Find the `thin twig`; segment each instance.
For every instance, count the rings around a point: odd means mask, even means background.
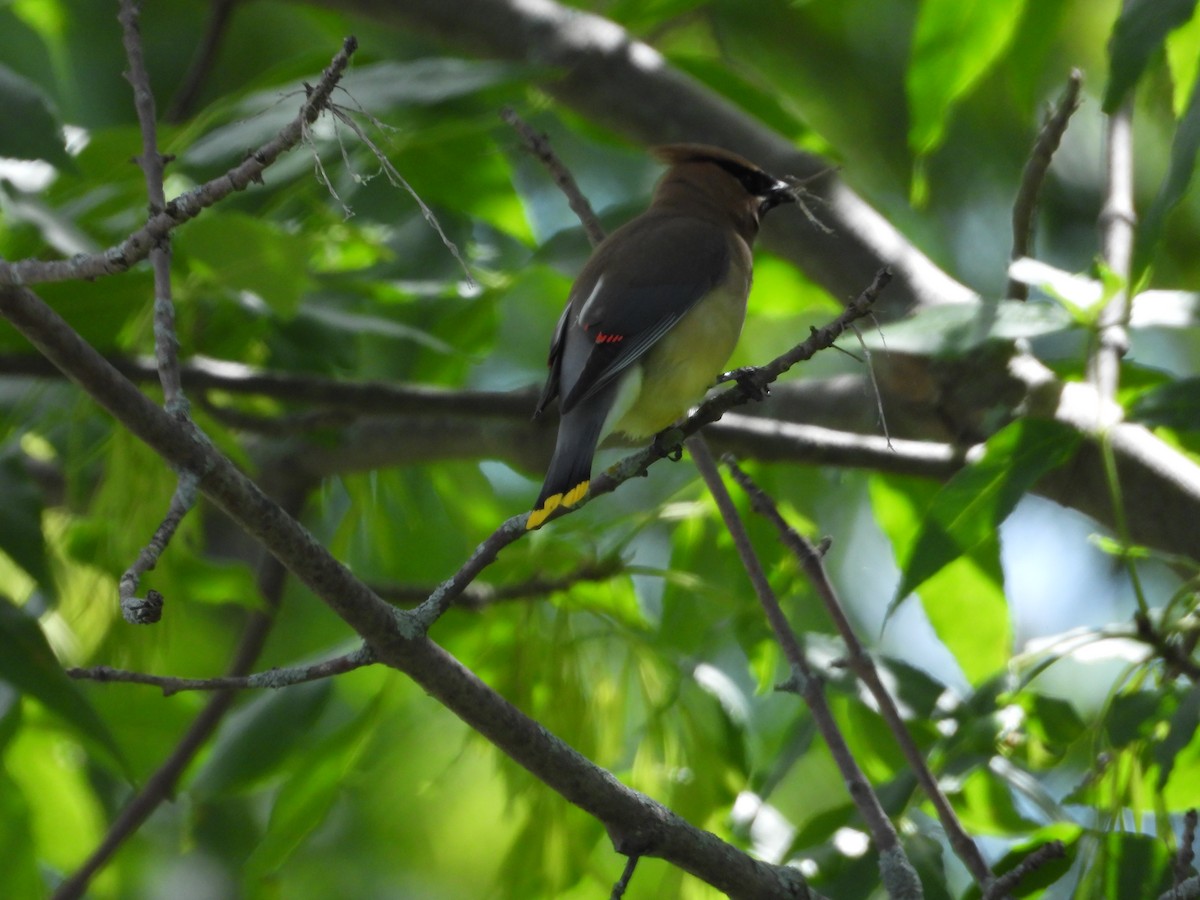
[[[155,102],[144,60],[139,19],[139,5],[137,0],[121,0],[119,19],[122,25],[123,41],[129,64],[127,79],[133,89],[135,106],[142,137],[142,152],[137,161],[143,171],[147,189],[150,215],[157,215],[165,210],[164,171],[167,160],[158,150]],[[170,278],[171,255],[169,237],[165,234],[149,253],[154,275],[154,330],[156,355],[164,396],[164,407],[170,412],[181,410],[184,404],[179,372],[178,345]]]
[[[185,678],[170,676],[160,676],[102,666],[87,668],[70,668],[66,670],[68,676],[80,680],[142,684],[160,687],[165,697],[185,691],[215,691],[233,689],[278,689],[331,677],[376,663],[375,657],[371,650],[364,646],[355,651],[310,665],[270,669],[265,671],[247,675],[204,678]]]
[[[162,618],[163,598],[159,592],[151,590],[144,599],[136,596],[141,577],[146,572],[154,569],[182,521],[198,500],[198,474],[185,472],[180,475],[166,514],[149,542],[139,553],[136,559],[122,575],[118,585],[118,597],[123,618],[131,624],[154,624]]]
[[[812,668],[768,581],[767,576],[751,545],[749,537],[702,435],[694,435],[686,442],[692,458],[716,504],[773,632],[789,663],[791,674],[787,687],[802,696],[808,705],[814,721],[838,767],[850,797],[858,809],[880,855],[885,884],[891,898],[922,897],[921,886],[915,871],[904,854],[894,827],[884,811],[876,793],[855,759],[827,703],[821,678]],[[883,867],[886,853],[888,866]]]
[[[1082,74],[1078,68],[1071,70],[1067,84],[1051,115],[1047,119],[1040,130],[1023,171],[1012,213],[1013,246],[1010,259],[1014,261],[1030,255],[1039,196],[1051,163],[1072,116],[1079,106]],[[1009,277],[1006,296],[1016,300],[1026,300],[1028,296],[1028,284]]]
[[[1012,869],[995,879],[983,895],[983,900],[1005,900],[1018,886],[1020,881],[1037,869],[1054,859],[1062,858],[1065,854],[1065,847],[1062,842],[1055,840],[1042,845],[1030,853]]]
[[[619,880],[615,883],[610,896],[610,900],[622,900],[634,873],[637,864],[640,858],[637,854],[631,854],[628,857],[621,876]]]
[[[417,205],[424,219],[440,238],[443,244],[459,264],[464,274],[468,287],[475,287],[476,283],[466,260],[458,247],[446,234],[435,214],[379,147],[373,142],[362,127],[342,108],[330,103],[329,112],[334,118],[347,126],[368,148],[378,161],[390,184],[406,191]],[[368,117],[378,128],[382,125],[373,117]],[[332,190],[328,178],[324,178],[325,184]],[[319,156],[316,162],[320,165]]]
[[[142,153],[137,159],[143,171],[152,216],[165,210],[164,169],[167,160],[158,150],[155,101],[144,59],[139,20],[140,10],[137,0],[121,0],[118,18],[122,26],[123,42],[129,64],[127,78],[133,90],[135,107],[142,136]],[[198,499],[196,476],[192,473],[181,473],[166,515],[150,541],[119,580],[118,598],[123,617],[132,624],[149,624],[161,620],[163,595],[151,590],[144,599],[136,596],[141,575],[155,567],[183,519]],[[153,326],[157,367],[164,398],[164,408],[185,424],[191,425],[187,401],[182,389],[170,272],[171,258],[169,235],[164,235],[149,253],[154,279]]]
[[[455,600],[454,605],[476,611],[498,603],[541,597],[568,590],[580,583],[606,581],[621,573],[626,566],[619,556],[605,558],[586,562],[567,574],[557,577],[536,576],[524,581],[500,587],[474,582],[467,586]],[[418,603],[428,598],[433,589],[416,585],[392,585],[370,584],[373,591],[383,599],[394,604]]]
[[[867,345],[857,325],[853,324],[849,327],[859,342],[860,349],[863,355],[863,362],[867,372],[875,403],[883,436],[889,449],[893,447],[891,436],[884,407],[882,394],[873,362],[871,350]]]
[[[675,431],[680,442],[706,425],[717,420],[729,409],[761,396],[766,386],[796,362],[808,359],[817,352],[830,346],[853,322],[869,313],[872,304],[891,275],[886,269],[879,272],[871,285],[833,321],[822,328],[813,328],[809,338],[763,367],[743,369],[745,380],[705,401]],[[526,533],[525,523],[530,513],[523,512],[508,519],[479,545],[459,570],[435,589],[428,599],[411,613],[413,622],[426,632],[481,571],[493,562],[501,551]],[[651,465],[669,454],[670,449],[658,440],[648,447],[626,457],[593,479],[588,494],[572,508],[556,510],[555,518],[574,513],[597,497],[611,492],[627,480],[644,474]]]
[[[174,229],[230,195],[262,181],[263,172],[284,153],[301,142],[309,125],[328,107],[330,94],[342,76],[357,45],[357,39],[350,35],[307,96],[298,116],[269,141],[247,156],[239,165],[168,202],[163,211],[152,215],[148,222],[117,245],[95,254],[83,254],[60,260],[27,259],[10,263],[0,262],[0,286],[19,287],[40,283],[91,279],[123,272],[149,256],[152,249]]]
[[[784,545],[792,552],[823,602],[847,649],[848,666],[872,694],[885,721],[900,747],[918,782],[934,807],[952,848],[966,866],[982,889],[986,889],[994,877],[977,847],[965,830],[928,767],[924,755],[911,736],[894,701],[882,682],[873,661],[859,640],[829,579],[820,554],[810,541],[787,524],[772,499],[733,461],[727,458],[726,463],[736,481],[748,495],[753,509],[774,525]]]
[[[892,279],[891,268],[883,267],[877,271],[871,283],[850,303],[839,317],[822,329],[812,328],[810,337],[764,366],[738,369],[722,376],[722,381],[736,380],[742,389],[742,397],[753,398],[762,396],[768,386],[796,364],[811,358],[815,353],[832,345],[854,322],[868,314],[881,292],[885,289]]]
[[[526,149],[542,163],[566,198],[571,209],[579,219],[591,245],[595,248],[605,239],[605,232],[589,201],[583,194],[569,169],[562,163],[551,146],[547,135],[536,130],[526,122],[510,107],[503,107],[499,116],[515,130],[521,138]]]

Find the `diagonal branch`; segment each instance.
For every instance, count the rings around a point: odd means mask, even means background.
[[[69,259],[48,261],[29,259],[10,263],[0,262],[0,286],[13,287],[48,282],[91,279],[126,271],[149,256],[150,252],[177,226],[194,218],[207,208],[254,183],[261,183],[264,171],[283,154],[300,143],[308,129],[330,102],[330,95],[347,68],[351,56],[357,48],[357,39],[352,36],[345,38],[342,50],[335,56],[316,85],[310,89],[299,114],[272,139],[253,152],[240,164],[227,172],[168,202],[162,211],[153,214],[147,223],[120,243],[100,253],[79,255]]]
[[[127,428],[175,467],[199,473],[199,489],[258,541],[363,638],[380,661],[403,672],[456,715],[552,789],[605,824],[612,835],[620,837],[620,852],[660,857],[736,898],[804,898],[814,896],[798,871],[761,862],[711,834],[690,824],[661,804],[629,788],[514,707],[439,646],[427,639],[414,615],[393,610],[350,573],[324,546],[209,443],[198,439],[122,377],[56,313],[27,289],[0,288],[0,314]],[[523,514],[509,521],[523,533]]]
[[[773,632],[789,663],[792,674],[784,688],[801,695],[807,704],[814,722],[838,768],[851,799],[859,811],[879,853],[884,884],[891,898],[920,898],[922,894],[920,882],[900,843],[897,832],[885,812],[877,794],[856,760],[827,702],[822,678],[811,666],[751,545],[749,536],[702,435],[694,435],[686,442],[692,458],[716,504]]]
[[[928,305],[976,301],[975,293],[946,274],[830,170],[827,160],[797,150],[793,139],[774,132],[757,119],[669,63],[660,52],[609,19],[551,0],[349,0],[318,0],[325,6],[362,14],[381,26],[427,34],[460,51],[544,67],[549,73],[541,85],[550,96],[594,122],[640,145],[700,142],[734,149],[779,175],[820,176],[809,188],[821,199],[830,235],[807,220],[800,211],[779,210],[765,220],[762,238],[765,248],[795,263],[838,300],[853,296],[861,287],[862,274],[888,265],[896,274],[896,287],[887,297],[888,314]]]
[[[826,573],[821,555],[811,543],[788,525],[769,496],[732,461],[726,461],[734,478],[750,498],[752,508],[766,518],[778,531],[782,542],[793,554],[821,599],[847,649],[849,667],[870,692],[877,704],[881,714],[923,790],[934,807],[952,848],[969,870],[981,889],[986,890],[994,877],[978,848],[963,827],[926,763],[924,755],[910,734],[891,695],[883,684],[874,663],[858,638]]]
[[[124,842],[142,826],[158,806],[174,797],[178,781],[197,754],[207,743],[238,697],[234,690],[222,690],[211,697],[187,729],[173,750],[117,814],[97,847],[83,864],[57,888],[51,900],[78,900],[83,897],[91,880],[112,857]],[[263,650],[281,600],[288,570],[276,559],[265,555],[259,566],[258,582],[265,609],[251,613],[228,668],[228,676],[235,677],[248,673]],[[284,506],[295,511],[303,504],[302,494],[295,493],[282,499]]]
[[[760,368],[744,370],[736,385],[707,399],[672,434],[680,442],[706,425],[716,421],[728,410],[764,395],[767,386],[792,366],[831,346],[854,321],[868,314],[876,298],[888,282],[890,275],[884,270],[877,274],[871,285],[832,322],[820,329],[814,328],[809,338]],[[478,546],[463,566],[440,586],[413,612],[414,620],[423,630],[428,630],[484,568],[491,564],[502,550],[526,533],[525,523],[529,514],[525,512],[509,518]],[[597,497],[611,492],[627,480],[644,474],[652,464],[668,455],[674,449],[656,439],[649,447],[628,456],[593,479],[588,494],[572,508],[560,507],[552,516],[552,520],[575,512]]]

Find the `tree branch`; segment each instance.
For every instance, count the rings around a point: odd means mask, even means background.
[[[246,675],[205,678],[184,678],[172,676],[161,676],[100,666],[88,668],[73,667],[66,670],[68,676],[80,680],[140,684],[160,687],[164,697],[185,691],[216,691],[267,688],[278,689],[331,677],[376,663],[375,657],[365,645],[356,651],[309,665],[270,669],[263,672]]]
[[[1133,99],[1130,95],[1107,121],[1105,165],[1106,178],[1105,201],[1100,216],[1101,254],[1104,265],[1120,281],[1116,292],[1108,301],[1097,322],[1096,345],[1089,360],[1089,379],[1103,399],[1111,401],[1116,398],[1121,360],[1128,349],[1127,329],[1130,309],[1132,258],[1136,221],[1133,193]],[[1132,0],[1123,0],[1122,9],[1128,8]]]
[[[1039,195],[1053,158],[1070,121],[1080,102],[1079,96],[1082,83],[1082,71],[1072,68],[1067,85],[1054,110],[1040,130],[1024,169],[1012,213],[1013,246],[1010,257],[1012,261],[1030,256]],[[1005,296],[1019,301],[1028,298],[1028,286],[1023,282],[1010,277]]]
[[[739,152],[780,176],[819,177],[808,186],[822,200],[825,221],[834,233],[826,234],[797,210],[777,209],[764,223],[763,242],[770,251],[797,264],[836,298],[854,297],[861,288],[862,274],[888,265],[896,274],[896,286],[887,299],[887,312],[896,313],[916,306],[977,301],[976,294],[947,275],[830,171],[827,160],[797,151],[791,140],[773,132],[744,111],[670,65],[659,52],[605,18],[547,0],[534,3],[507,0],[381,0],[320,0],[324,5],[358,13],[402,31],[418,30],[460,50],[546,67],[555,73],[542,83],[548,93],[585,116],[641,145],[692,142],[716,144]]]
[[[123,378],[60,317],[27,289],[0,288],[0,314],[126,427],[176,468],[200,473],[199,489],[257,540],[368,642],[380,661],[403,672],[474,729],[551,788],[625,837],[619,852],[659,856],[736,898],[813,897],[798,871],[761,863],[711,834],[693,826],[657,802],[625,786],[506,701],[427,637],[412,614],[394,611],[351,574],[310,533],[268,497],[208,442],[198,440]],[[524,514],[509,521],[523,532]]]
[[[853,755],[826,701],[822,679],[812,668],[783,611],[751,544],[749,537],[702,435],[694,435],[686,441],[693,460],[718,508],[769,624],[789,663],[791,674],[785,688],[802,696],[838,768],[849,795],[861,815],[879,854],[884,884],[892,900],[923,897],[919,878],[905,855],[894,827],[884,811],[877,795]]]
[[[501,110],[501,118],[519,134],[527,150],[543,164],[560,190],[565,196],[571,209],[579,219],[592,247],[598,246],[605,239],[605,232],[589,201],[583,194],[570,171],[561,161],[551,146],[547,135],[538,132],[526,122],[509,106]]]
[[[883,684],[874,663],[855,633],[824,567],[821,553],[805,538],[788,525],[769,496],[732,460],[725,460],[734,478],[750,499],[752,508],[767,519],[776,529],[784,546],[790,551],[808,577],[847,649],[849,667],[870,692],[919,784],[934,808],[952,849],[963,862],[983,891],[995,879],[977,846],[966,832],[926,763],[924,755],[910,734],[891,695]]]
[[[48,261],[29,259],[11,263],[0,262],[0,286],[15,287],[46,282],[90,279],[124,272],[145,258],[177,226],[196,217],[205,209],[261,180],[265,170],[284,153],[299,144],[309,128],[329,103],[330,95],[348,65],[350,57],[357,48],[357,39],[350,36],[310,92],[297,117],[269,141],[252,153],[238,166],[167,203],[161,212],[154,213],[146,224],[117,245],[97,254],[82,254],[69,259]]]
[[[112,857],[120,846],[142,826],[158,806],[174,797],[178,781],[196,755],[208,741],[235,702],[238,693],[233,690],[222,690],[212,697],[190,725],[174,749],[114,818],[101,842],[84,863],[54,891],[52,900],[78,900],[83,897],[91,880]],[[266,611],[254,611],[248,617],[238,646],[228,667],[229,676],[236,677],[247,673],[261,654],[282,598],[287,570],[278,560],[264,554],[259,566],[258,583]],[[283,498],[284,507],[297,511],[303,503],[303,496],[298,493]]]

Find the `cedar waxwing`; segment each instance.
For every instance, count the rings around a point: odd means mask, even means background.
[[[596,248],[573,286],[549,348],[549,376],[535,412],[536,418],[553,398],[559,395],[561,415],[555,450],[541,491],[525,527],[538,528],[556,508],[576,505],[588,491],[594,454],[599,441],[614,429],[636,439],[654,435],[677,421],[708,389],[732,354],[743,324],[752,274],[752,246],[763,214],[777,204],[794,199],[790,186],[737,155],[715,147],[683,144],[656,148],[655,155],[668,165],[647,211],[612,233]]]

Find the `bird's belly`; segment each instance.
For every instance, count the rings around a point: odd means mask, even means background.
[[[744,293],[730,291],[711,294],[699,303],[649,351],[640,363],[642,375],[637,398],[616,424],[615,429],[635,438],[656,434],[674,423],[705,394],[732,354],[737,342],[744,319],[746,305]]]

